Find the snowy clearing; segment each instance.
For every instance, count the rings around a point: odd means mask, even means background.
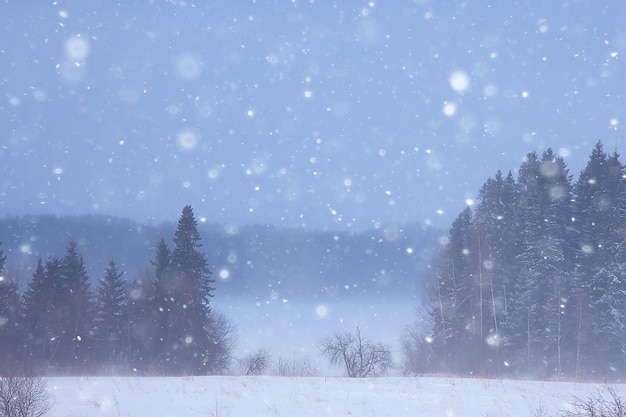
[[[567,408],[573,397],[586,398],[606,391],[604,385],[583,383],[450,378],[407,378],[397,377],[366,379],[358,379],[319,377],[314,378],[212,376],[208,377],[160,378],[89,377],[79,378],[47,378],[48,389],[54,397],[55,404],[48,416],[53,417],[94,416],[219,416],[223,417],[280,416],[422,416],[488,416],[513,417],[532,416],[541,405],[546,415],[554,415]],[[613,386],[621,397],[626,396],[626,386]]]

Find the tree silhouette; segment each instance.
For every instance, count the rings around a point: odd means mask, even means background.
[[[17,359],[23,333],[19,326],[20,304],[20,299],[17,284],[9,280],[4,274],[6,257],[3,253],[0,241],[0,374],[12,369]]]
[[[60,274],[60,261],[57,257],[44,262],[38,258],[37,266],[32,279],[29,283],[23,297],[23,328],[28,331],[25,341],[24,354],[32,359],[34,366],[41,366],[50,364],[56,350],[57,333],[55,315],[56,317],[57,292],[55,286]]]
[[[58,327],[58,349],[56,355],[59,365],[77,369],[85,367],[89,361],[93,344],[92,332],[95,309],[93,297],[90,287],[89,278],[86,271],[83,258],[78,252],[76,242],[70,242],[67,246],[66,253],[61,262],[60,274],[56,282],[58,301],[55,305],[55,317]]]
[[[339,333],[332,337],[325,339],[321,342],[321,350],[323,355],[327,357],[331,365],[337,365],[343,367],[348,377],[355,378],[362,378],[370,376],[377,376],[384,375],[392,365],[392,358],[390,349],[381,343],[371,342],[363,337],[358,326],[357,327],[355,333]]]
[[[183,208],[173,239],[174,247],[170,253],[163,241],[159,243],[153,264],[155,268],[155,293],[153,310],[156,318],[158,355],[153,363],[168,373],[201,374],[207,373],[211,368],[211,351],[216,348],[211,338],[211,312],[210,301],[214,287],[206,256],[201,251],[201,238],[197,229],[197,223],[191,206],[187,205]]]
[[[127,358],[127,327],[128,323],[127,298],[127,283],[122,279],[123,273],[118,271],[115,261],[110,261],[101,280],[96,293],[96,312],[94,332],[94,337],[97,343],[98,358],[105,363],[116,365],[122,364]]]
[[[433,349],[442,368],[458,372],[522,372],[541,377],[589,374],[618,377],[626,374],[626,215],[626,168],[620,161],[617,152],[607,155],[599,141],[574,187],[565,161],[549,148],[539,156],[535,151],[528,154],[519,168],[516,182],[509,173],[505,180],[499,172],[482,186],[475,214],[467,207],[451,225],[447,243],[440,254],[434,278],[428,282]]]

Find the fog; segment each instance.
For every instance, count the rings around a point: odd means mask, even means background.
[[[418,319],[416,303],[410,300],[395,299],[381,302],[374,301],[342,300],[311,301],[303,300],[263,300],[234,298],[216,299],[214,308],[223,313],[236,324],[237,344],[235,348],[236,356],[241,358],[260,349],[269,350],[275,363],[279,358],[286,359],[310,357],[320,368],[324,374],[342,374],[343,370],[330,368],[326,359],[320,355],[320,342],[324,339],[330,337],[339,332],[353,333],[358,326],[365,338],[373,342],[382,342],[392,350],[396,359],[400,361],[400,339],[407,327],[415,323]]]
[[[552,148],[574,175],[581,171],[595,143],[600,139],[608,151],[623,149],[626,75],[626,4],[586,0],[489,2],[418,0],[407,2],[244,1],[224,2],[157,0],[146,2],[105,2],[0,0],[0,217],[107,215],[153,228],[169,221],[171,230],[183,206],[192,205],[199,223],[216,225],[217,235],[252,227],[294,231],[346,233],[294,271],[287,270],[285,259],[298,257],[298,250],[262,254],[268,272],[254,269],[245,248],[231,254],[221,240],[206,241],[209,263],[218,280],[213,306],[237,326],[239,356],[259,348],[268,348],[274,357],[317,356],[320,338],[359,327],[367,338],[387,344],[398,354],[398,340],[406,326],[418,319],[422,281],[430,259],[446,241],[445,232],[460,211],[477,203],[481,184],[498,171],[515,173],[527,153]],[[316,277],[320,263],[329,270],[354,261],[360,255],[368,275],[336,276],[336,289],[363,280],[374,288],[391,275],[395,293],[374,292],[365,297],[327,297],[302,285],[297,298],[273,289],[277,271],[295,281]],[[59,229],[45,244],[26,232],[9,231],[2,237],[12,273],[31,278],[34,258],[61,255],[67,240],[79,240],[81,251],[99,246]],[[417,246],[406,225],[418,230],[438,230],[443,239]],[[342,247],[344,237],[378,232],[352,253]],[[271,246],[262,238],[243,240],[252,254]],[[153,253],[157,241],[143,237],[142,256]],[[139,256],[106,234],[119,252]],[[107,260],[97,259],[92,280]],[[391,262],[394,249],[405,258]],[[384,257],[378,242],[387,244]],[[222,272],[235,278],[219,280]]]

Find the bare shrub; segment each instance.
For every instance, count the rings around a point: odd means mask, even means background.
[[[294,357],[290,359],[280,358],[278,359],[278,363],[276,371],[278,376],[293,377],[308,377],[319,376],[318,370],[319,368],[317,365],[309,356],[299,357]]]
[[[541,401],[536,409],[532,410],[532,417],[549,417],[549,413]]]
[[[270,368],[271,364],[271,355],[269,351],[265,349],[259,349],[259,350],[246,356],[238,361],[239,368],[242,374],[247,375],[262,375]]]
[[[391,352],[389,348],[381,343],[376,343],[370,342],[363,337],[358,326],[357,327],[354,335],[350,333],[338,333],[333,337],[325,339],[321,343],[321,350],[323,355],[327,357],[331,365],[336,366],[338,365],[343,366],[347,376],[353,378],[384,375],[387,371],[393,365]]]
[[[407,328],[401,338],[402,361],[400,365],[400,370],[403,375],[409,375],[416,376],[428,372],[432,372],[434,368],[434,351],[432,345],[432,339],[427,336],[422,326],[416,323]]]
[[[607,395],[603,395],[599,393],[590,397],[583,399],[576,397],[570,402],[572,409],[565,411],[560,414],[563,417],[626,417],[626,403],[619,397],[614,388],[607,386],[606,391]]]
[[[232,355],[236,341],[236,326],[223,314],[214,310],[211,313],[208,325],[211,341],[210,348],[207,353],[207,363],[209,363],[209,373],[218,374],[226,372],[231,367]]]
[[[45,381],[39,377],[13,376],[0,377],[0,417],[42,417],[48,413],[52,407],[53,403],[47,392]]]
[[[215,399],[214,403],[209,411],[209,416],[212,417],[224,417],[228,416],[228,413],[227,413],[225,408],[218,398],[216,396]]]

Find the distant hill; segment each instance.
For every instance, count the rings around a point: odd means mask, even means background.
[[[261,300],[280,298],[325,298],[330,297],[353,298],[418,298],[424,273],[438,246],[440,231],[415,225],[384,228],[358,233],[279,228],[272,226],[251,225],[239,227],[200,223],[199,228],[203,241],[203,247],[216,280],[216,295],[245,296],[257,297]],[[7,256],[7,276],[18,279],[23,286],[30,280],[38,258],[63,257],[68,241],[76,241],[84,257],[92,280],[100,278],[109,260],[115,260],[129,280],[148,279],[151,275],[150,262],[154,255],[154,247],[162,237],[170,245],[176,224],[143,225],[129,219],[98,215],[87,215],[78,217],[36,216],[13,216],[0,219],[0,239],[3,251]]]

